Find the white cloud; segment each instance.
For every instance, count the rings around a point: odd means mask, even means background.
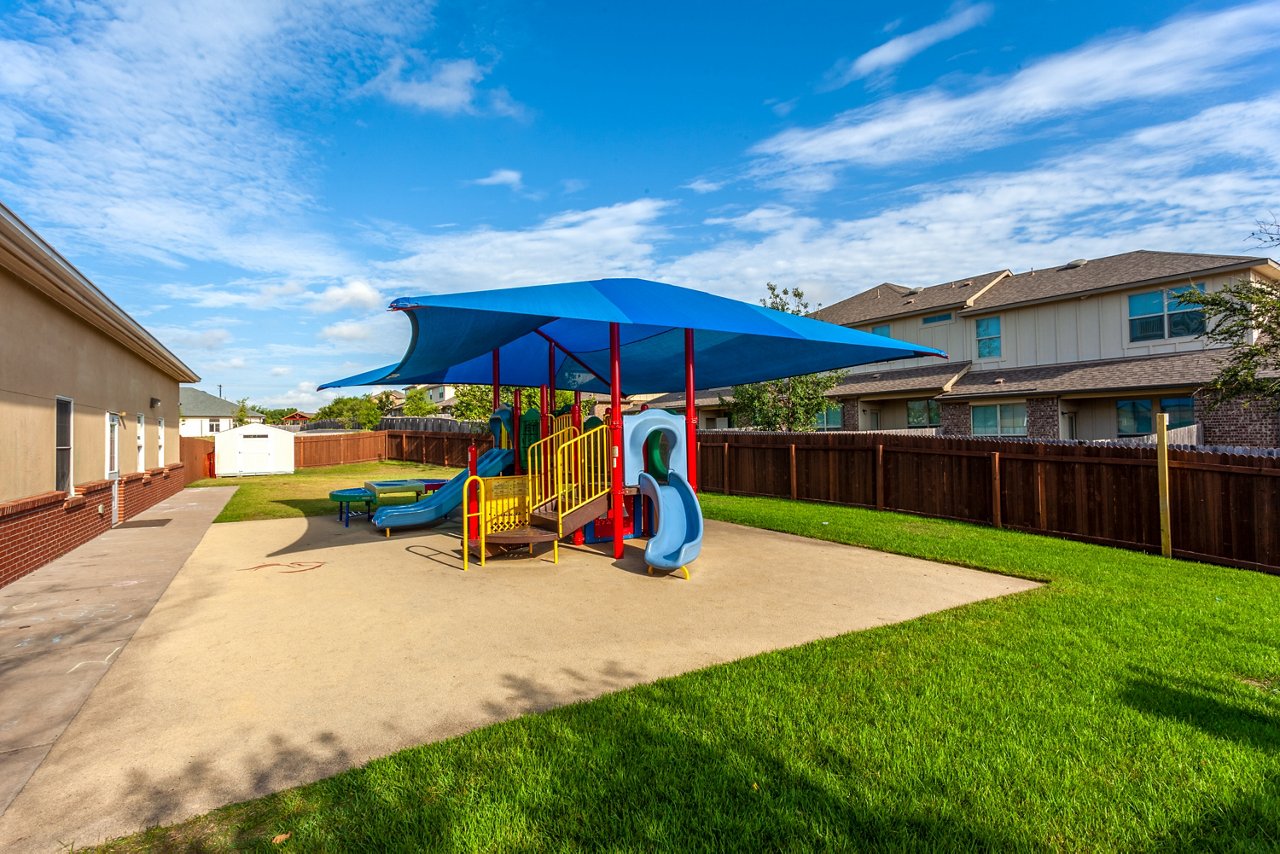
[[[234,339],[228,330],[221,328],[213,328],[199,329],[181,326],[153,325],[148,329],[154,336],[168,347],[181,351],[211,351],[220,350]]]
[[[274,366],[269,369],[269,374],[274,377],[282,377],[287,376],[292,373],[292,367],[288,366]]]
[[[718,191],[725,186],[725,182],[717,182],[702,178],[697,178],[683,185],[682,188],[687,189],[699,194],[706,194]]]
[[[903,64],[932,46],[955,37],[983,23],[990,17],[992,6],[988,2],[970,6],[962,4],[953,7],[949,15],[942,20],[918,30],[899,36],[863,54],[852,62],[841,61],[827,73],[824,91],[840,88],[856,80],[878,72],[884,72]]]
[[[523,189],[522,173],[516,170],[501,168],[492,170],[488,176],[466,182],[478,186],[505,186],[515,191]]]
[[[583,191],[589,186],[589,182],[583,179],[570,178],[560,181],[563,194],[568,195],[574,194]]]
[[[318,383],[314,381],[302,381],[284,393],[266,394],[261,400],[255,399],[255,403],[273,408],[291,408],[307,411],[314,411],[322,407],[344,392],[344,390],[330,390],[320,391],[316,390]]]
[[[0,39],[0,187],[57,246],[78,253],[93,247],[134,261],[145,259],[180,268],[191,260],[222,263],[258,273],[279,273],[308,278],[331,278],[353,268],[356,262],[309,222],[311,171],[307,141],[276,123],[275,108],[332,101],[404,39],[426,27],[429,5],[404,2],[391,10],[373,0],[300,3],[206,0],[177,4],[155,0],[109,1],[93,9],[79,4],[50,4],[23,14],[27,39]]]
[[[478,87],[490,70],[469,58],[420,63],[426,67],[416,73],[410,67],[410,61],[404,56],[397,56],[390,61],[386,68],[365,86],[366,91],[379,94],[393,103],[425,111],[449,115],[487,113],[511,117],[522,117],[526,111],[510,95],[504,87],[483,93]]]
[[[399,260],[378,265],[387,277],[415,282],[420,292],[483,289],[501,286],[618,276],[645,275],[653,269],[653,248],[667,236],[657,220],[671,205],[665,200],[645,199],[587,210],[562,212],[528,229],[500,230],[488,228],[437,235],[421,235],[409,243],[412,254]]]
[[[310,309],[319,312],[328,312],[353,309],[366,310],[385,307],[390,301],[378,290],[364,279],[350,279],[341,284],[332,285],[312,297]]]
[[[1015,134],[1055,118],[1075,115],[1119,103],[1186,96],[1228,83],[1255,57],[1270,51],[1280,33],[1280,3],[1269,1],[1217,12],[1178,18],[1150,32],[1112,37],[1033,63],[1010,77],[982,86],[968,94],[955,95],[936,87],[909,96],[890,98],[866,108],[851,111],[818,128],[788,130],[758,144],[751,150],[758,158],[752,173],[774,186],[817,192],[834,187],[836,171],[847,165],[878,167],[913,161],[929,161],[1001,145]]]
[[[975,174],[941,183],[905,188],[898,204],[860,218],[824,220],[788,206],[764,205],[737,217],[710,219],[707,224],[727,228],[715,245],[659,265],[661,277],[744,298],[756,297],[766,280],[803,287],[817,301],[830,303],[883,280],[927,284],[1006,267],[1022,270],[1060,264],[1075,257],[1095,257],[1143,248],[1158,250],[1257,253],[1245,240],[1256,217],[1266,214],[1280,194],[1280,94],[1209,108],[1190,118],[1140,130],[1019,171]]]
[[[390,356],[399,357],[408,346],[411,326],[399,313],[383,312],[375,315],[346,320],[327,325],[319,332],[319,337],[331,346],[314,350],[312,354],[327,355],[339,352],[345,344],[361,343],[366,356],[371,361]]]

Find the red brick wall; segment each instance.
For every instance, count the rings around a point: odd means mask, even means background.
[[[1265,401],[1254,401],[1246,405],[1237,400],[1225,403],[1211,412],[1198,394],[1194,406],[1195,417],[1203,426],[1203,443],[1208,445],[1280,448],[1280,414],[1268,407]]]
[[[948,436],[964,436],[971,435],[972,427],[969,403],[944,401],[941,405],[941,434]]]
[[[6,585],[108,530],[111,523],[111,482],[102,480],[77,485],[75,496],[67,497],[66,493],[55,491],[0,504],[0,586]],[[121,517],[127,520],[183,488],[182,462],[122,478],[120,485]],[[104,512],[97,512],[100,504]]]
[[[1027,407],[1027,434],[1030,438],[1041,439],[1058,439],[1060,435],[1060,408],[1058,398],[1029,398],[1026,403]]]

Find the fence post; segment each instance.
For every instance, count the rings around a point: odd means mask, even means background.
[[[1157,416],[1156,427],[1157,449],[1157,482],[1158,488],[1161,546],[1162,555],[1172,558],[1171,535],[1171,520],[1168,448],[1168,413],[1161,412]]]
[[[875,485],[876,509],[881,510],[885,509],[885,489],[883,460],[884,444],[877,444],[875,450]]]
[[[1001,500],[1000,459],[1000,452],[991,452],[992,479],[992,509],[993,525],[998,528],[1002,527]]]
[[[723,446],[724,494],[730,495],[730,471],[729,466],[730,450],[729,443],[727,440]]]
[[[796,500],[798,495],[797,480],[796,446],[793,442],[789,447],[789,453],[790,457],[789,464],[789,474],[790,496],[792,500]]]
[[[1037,461],[1035,464],[1035,479],[1037,510],[1037,528],[1042,532],[1048,530],[1047,521],[1047,509],[1044,484],[1044,462]]]

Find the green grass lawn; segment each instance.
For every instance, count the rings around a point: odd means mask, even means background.
[[[1280,578],[1041,537],[901,515],[788,501],[705,495],[707,517],[1048,580],[1037,590],[710,668],[395,754],[338,776],[116,842],[107,850],[558,850],[744,849],[775,850],[1275,851],[1280,848]],[[803,582],[803,567],[779,568],[779,584]]]
[[[332,490],[361,486],[370,480],[453,477],[460,469],[395,461],[385,461],[300,469],[293,474],[230,478],[205,479],[192,483],[191,487],[236,486],[238,490],[214,522],[229,522],[336,514],[338,506],[327,497]],[[381,504],[409,503],[414,500],[413,494],[385,496]]]

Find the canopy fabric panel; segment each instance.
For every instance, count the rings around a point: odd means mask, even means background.
[[[494,381],[492,351],[499,350],[499,382],[504,385],[535,387],[551,383],[548,349],[554,347],[554,386],[560,389],[608,393],[610,323],[620,324],[622,394],[669,392],[684,388],[685,329],[694,329],[696,379],[699,387],[728,386],[871,363],[923,356],[947,357],[941,351],[668,284],[638,279],[605,279],[592,281],[397,299],[390,308],[407,313],[414,330],[408,351],[399,363],[328,383],[319,388],[376,385],[447,384],[490,384]]]

